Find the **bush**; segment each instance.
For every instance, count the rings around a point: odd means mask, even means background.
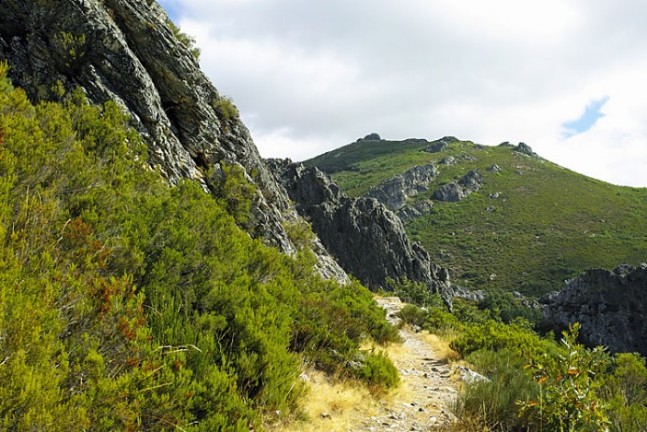
[[[229,121],[239,117],[239,112],[237,108],[234,104],[231,98],[227,97],[221,97],[213,102],[213,107],[221,119],[225,121]]]
[[[368,383],[374,391],[380,392],[396,386],[399,382],[399,378],[398,371],[388,357],[382,352],[375,353],[371,351],[361,362],[361,367],[354,369],[354,376]]]
[[[540,323],[542,316],[540,309],[535,309],[525,306],[521,303],[520,299],[515,297],[512,293],[499,290],[493,290],[488,292],[484,300],[478,303],[478,308],[490,310],[493,315],[505,323],[509,323],[518,318],[523,318],[534,324]]]
[[[397,334],[366,288],[357,283],[345,286],[321,279],[313,269],[312,251],[304,247],[293,259],[253,238],[243,230],[255,190],[240,167],[227,166],[218,196],[206,194],[196,182],[183,181],[173,188],[145,164],[146,147],[114,102],[100,107],[90,105],[80,90],[69,94],[66,102],[33,105],[5,79],[6,63],[0,66],[0,238],[0,430],[233,430],[258,430],[263,416],[289,415],[299,403],[302,387],[298,379],[302,360],[351,375],[348,360],[358,359],[360,342],[368,338],[385,343]],[[388,385],[388,360],[369,359],[361,378],[369,382]]]
[[[414,305],[406,304],[396,315],[405,323],[416,326],[421,327],[425,322],[429,314],[426,310],[420,308]]]
[[[479,381],[466,384],[464,389],[460,394],[453,408],[454,414],[459,418],[459,422],[477,423],[491,430],[511,431],[532,430],[527,419],[521,419],[519,415],[519,401],[533,400],[538,392],[538,386],[525,371],[523,360],[513,353],[507,350],[497,352],[487,351],[480,351],[467,357],[467,361],[473,365],[478,372],[486,376],[490,381]]]
[[[405,278],[405,279],[399,282],[392,279],[387,279],[387,285],[391,287],[395,296],[400,298],[401,301],[423,307],[428,306],[442,306],[442,301],[439,295],[432,293],[426,285],[420,282],[412,281]]]
[[[530,365],[530,369],[539,385],[539,398],[522,403],[522,413],[530,414],[549,430],[574,432],[587,431],[595,432],[607,429],[609,425],[609,421],[606,415],[604,402],[596,393],[596,383],[594,379],[597,375],[604,371],[610,361],[607,354],[601,349],[588,350],[576,342],[579,331],[579,324],[575,323],[568,332],[564,332],[561,341],[566,354],[558,356],[556,362],[539,362],[539,356],[533,358]]]
[[[644,358],[637,354],[631,353],[621,353],[616,355],[609,373],[601,374],[602,383],[598,393],[607,402],[608,410],[608,416],[611,421],[610,431],[625,432],[641,432],[647,430],[647,369]]]

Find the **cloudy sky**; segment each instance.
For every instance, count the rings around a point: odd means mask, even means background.
[[[647,3],[642,0],[363,0],[160,0],[181,29],[197,38],[202,66],[221,93],[233,97],[263,156],[306,159],[375,132],[388,139],[420,138],[435,139],[449,134],[492,146],[504,141],[528,143],[540,155],[573,170],[617,184],[647,187]]]

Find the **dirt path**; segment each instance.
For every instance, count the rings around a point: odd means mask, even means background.
[[[404,341],[402,345],[390,351],[390,357],[400,373],[401,380],[400,387],[395,393],[380,403],[380,407],[375,415],[360,421],[359,425],[351,426],[348,430],[353,432],[420,431],[427,431],[432,428],[448,424],[455,419],[449,408],[457,394],[456,381],[452,379],[452,370],[430,344],[431,338],[426,332],[416,332],[404,327],[400,332]],[[393,315],[404,306],[397,297],[376,298],[377,303],[386,309],[390,321],[397,325],[398,318]]]
[[[387,353],[399,371],[401,381],[399,386],[380,399],[371,394],[365,386],[355,386],[332,381],[321,372],[312,370],[304,371],[301,378],[308,383],[310,390],[303,402],[305,418],[268,428],[274,432],[379,432],[436,431],[455,420],[449,408],[457,395],[456,385],[458,380],[445,360],[450,350],[439,338],[426,332],[417,332],[404,327],[400,332],[403,344],[392,344],[387,347]],[[376,298],[377,303],[387,310],[387,316],[392,323],[397,324],[398,319],[393,315],[405,305],[396,297]]]

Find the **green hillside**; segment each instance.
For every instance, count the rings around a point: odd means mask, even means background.
[[[429,214],[407,222],[407,230],[413,238],[423,244],[437,263],[450,267],[455,281],[469,287],[483,289],[501,289],[537,295],[561,288],[563,281],[593,267],[613,268],[620,263],[638,264],[647,260],[647,234],[644,229],[647,212],[647,189],[614,186],[573,172],[541,158],[516,151],[513,145],[484,146],[465,141],[455,141],[436,153],[423,151],[431,144],[423,140],[379,141],[361,140],[307,161],[306,165],[316,165],[331,175],[349,195],[361,195],[381,182],[420,164],[439,162],[449,155],[456,159],[453,165],[437,164],[439,175],[429,189],[413,199],[429,199],[442,184],[458,180],[470,170],[477,170],[484,178],[483,188],[458,202],[435,201]],[[500,170],[491,169],[496,164]]]
[[[304,242],[301,252],[292,258],[251,238],[243,229],[255,188],[232,166],[216,197],[205,193],[196,182],[185,181],[171,188],[158,172],[147,165],[147,147],[114,102],[100,107],[90,105],[81,90],[66,96],[64,102],[32,105],[22,90],[13,88],[5,76],[8,66],[0,62],[0,430],[95,431],[133,430],[232,431],[261,430],[263,421],[271,422],[297,412],[304,387],[298,377],[303,364],[382,388],[397,383],[397,372],[386,357],[358,349],[368,338],[381,342],[398,338],[395,329],[389,325],[367,289],[356,283],[346,286],[321,279],[313,269],[314,256]]]

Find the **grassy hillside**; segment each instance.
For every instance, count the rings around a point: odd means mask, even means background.
[[[621,263],[638,264],[647,260],[647,234],[643,228],[647,213],[647,189],[615,186],[580,175],[543,159],[518,152],[511,145],[483,146],[463,141],[453,142],[440,152],[432,153],[423,151],[430,143],[418,140],[401,141],[359,141],[307,161],[306,165],[316,165],[331,175],[348,194],[358,196],[385,180],[414,166],[452,156],[456,159],[453,165],[438,164],[439,176],[428,191],[414,198],[427,199],[443,184],[458,179],[474,168],[484,177],[484,185],[479,191],[458,202],[434,202],[431,213],[407,223],[407,229],[411,236],[425,246],[435,261],[453,269],[454,281],[473,288],[500,289],[536,295],[561,288],[564,280],[592,267],[612,268]],[[500,168],[499,172],[490,169],[495,164]]]
[[[368,339],[384,342],[398,337],[367,289],[356,283],[346,286],[321,279],[312,268],[314,257],[306,245],[292,258],[251,238],[243,229],[255,188],[232,166],[216,197],[205,193],[197,183],[187,181],[173,187],[145,163],[148,150],[114,102],[100,107],[90,105],[80,90],[68,95],[62,103],[31,104],[22,90],[13,88],[5,77],[8,66],[0,62],[0,430],[187,431],[245,431],[262,429],[262,424],[298,412],[304,385],[298,377],[303,364],[377,387],[387,387],[397,383],[397,372],[386,357],[358,349]]]

